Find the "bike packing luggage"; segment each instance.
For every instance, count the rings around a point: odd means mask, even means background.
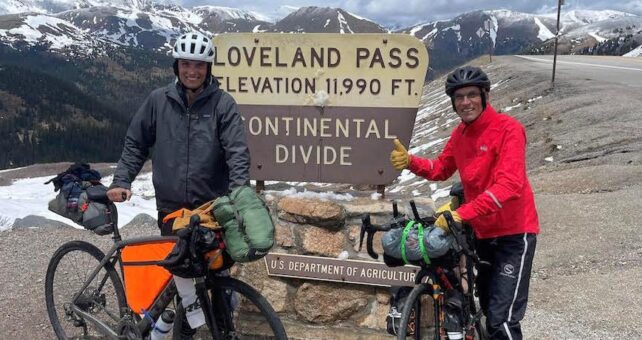
[[[275,228],[268,208],[264,201],[248,186],[242,186],[233,190],[229,195],[217,198],[214,203],[213,213],[218,223],[222,226],[224,231],[223,236],[226,251],[235,262],[251,262],[264,257],[274,244],[274,232]]]
[[[55,198],[48,203],[48,209],[57,214],[70,219],[74,222],[99,235],[105,235],[111,233],[117,225],[117,210],[114,204],[108,200],[106,194],[107,188],[100,183],[101,176],[97,171],[90,169],[90,165],[83,163],[76,163],[71,166],[65,171],[59,174],[45,183],[46,184],[53,182],[54,186],[54,191],[59,191]]]
[[[172,274],[164,268],[158,265],[157,262],[164,260],[173,248],[175,244],[174,240],[170,241],[160,241],[138,244],[128,245],[123,248],[121,254],[125,290],[127,301],[129,306],[135,313],[142,314],[150,308],[157,297],[172,277]]]

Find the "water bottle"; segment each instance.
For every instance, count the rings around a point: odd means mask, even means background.
[[[190,278],[184,278],[174,275],[174,279],[178,293],[181,298],[187,320],[191,328],[195,329],[205,324],[205,317],[199,300],[196,294],[194,280]]]
[[[160,340],[164,339],[172,328],[175,316],[174,311],[168,309],[163,312],[155,324],[154,328],[151,333],[151,340]]]

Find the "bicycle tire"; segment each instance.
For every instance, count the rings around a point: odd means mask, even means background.
[[[467,295],[468,299],[467,303],[469,316],[467,321],[468,325],[472,325],[474,332],[473,339],[478,340],[486,340],[491,338],[487,331],[486,324],[486,317],[481,310],[481,306],[478,295],[479,293],[476,280],[477,272],[474,262],[467,257],[465,277],[467,282],[469,282],[468,287],[472,292]],[[472,322],[475,317],[476,321]]]
[[[212,334],[213,338],[230,339],[268,339],[287,340],[285,329],[277,314],[269,303],[261,294],[248,284],[231,277],[213,277],[207,279],[207,286],[211,298],[217,325],[219,329],[219,334]],[[222,318],[224,314],[221,310],[222,306],[217,300],[217,290],[236,293],[240,296],[238,304],[232,308],[231,318],[226,319],[232,321],[234,329],[231,330],[224,326],[225,322]],[[173,331],[173,339],[180,339],[182,325],[185,321],[183,308],[179,304],[177,308]]]
[[[103,252],[92,244],[82,241],[72,241],[62,245],[53,255],[48,265],[45,282],[45,295],[47,311],[56,336],[60,339],[89,338],[96,338],[104,336],[91,324],[69,310],[70,301],[100,262],[105,256]],[[111,263],[106,263],[98,273],[92,282],[81,296],[81,301],[77,306],[105,322],[113,328],[123,316],[124,310],[127,305],[124,289],[118,273]],[[72,273],[68,268],[75,269]]]
[[[424,338],[422,335],[422,322],[421,318],[422,314],[421,309],[422,307],[420,298],[424,295],[429,295],[432,299],[432,288],[429,284],[423,283],[413,288],[407,297],[403,309],[400,322],[399,329],[397,336],[397,340],[407,340],[407,334],[408,324],[411,320],[411,316],[414,312],[415,318],[415,330],[414,339],[420,339]],[[440,322],[438,317],[439,307],[439,303],[435,302],[433,305],[434,312],[434,316],[433,334],[432,339],[440,339],[439,328],[440,330]]]

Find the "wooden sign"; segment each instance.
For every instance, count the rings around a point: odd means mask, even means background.
[[[388,267],[384,263],[371,261],[343,260],[332,258],[274,253],[270,253],[264,258],[268,275],[294,278],[359,284],[381,286],[415,286],[415,276],[421,268],[414,266]]]

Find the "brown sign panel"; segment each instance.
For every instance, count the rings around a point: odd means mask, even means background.
[[[251,178],[258,180],[302,181],[365,184],[389,184],[400,174],[387,162],[393,139],[399,138],[405,146],[409,144],[418,106],[422,93],[428,61],[427,50],[421,41],[407,34],[313,34],[244,33],[240,34],[220,34],[213,39],[216,50],[212,71],[222,88],[234,97],[246,124],[251,155]]]
[[[392,182],[398,174],[387,160],[392,147],[394,138],[399,138],[407,144],[415,120],[401,117],[412,117],[417,110],[410,108],[343,107],[329,107],[323,108],[313,107],[240,105],[240,109],[244,117],[251,152],[252,166],[250,172],[251,178],[259,180],[279,180],[286,181],[295,179],[300,181],[363,184],[386,184]]]
[[[288,254],[270,253],[264,258],[268,275],[295,278],[349,283],[380,286],[414,286],[415,278],[420,268],[414,266],[388,267],[384,263],[368,261],[344,260],[312,256],[294,255]]]

